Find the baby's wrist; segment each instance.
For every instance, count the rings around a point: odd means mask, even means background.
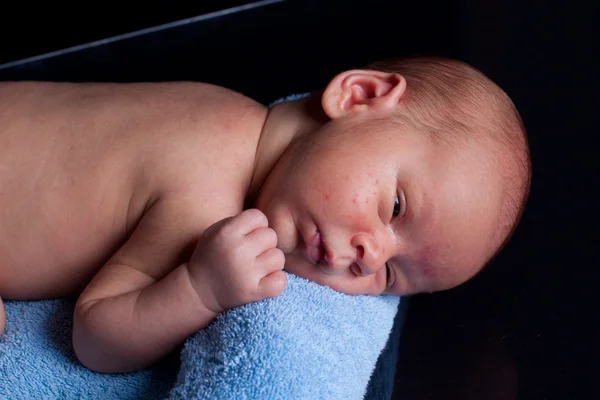
[[[208,280],[200,278],[197,273],[193,273],[189,263],[187,263],[182,266],[185,270],[188,281],[195,295],[198,305],[204,310],[215,316],[221,312],[225,311],[218,302],[211,286]]]

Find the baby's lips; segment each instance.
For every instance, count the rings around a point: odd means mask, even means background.
[[[317,231],[311,238],[307,246],[306,251],[309,258],[317,265],[323,257],[323,248],[321,242],[321,234]]]

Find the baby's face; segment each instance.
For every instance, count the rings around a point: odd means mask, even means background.
[[[425,141],[416,133],[401,134],[395,125],[358,116],[331,121],[312,134],[305,137],[285,153],[265,184],[256,204],[267,216],[279,239],[278,246],[286,256],[285,270],[347,294],[390,294],[399,295],[448,289],[463,283],[477,273],[493,251],[492,239],[498,216],[499,198],[486,168],[471,155],[479,149],[442,149]]]

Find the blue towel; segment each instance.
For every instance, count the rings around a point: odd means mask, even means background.
[[[7,324],[4,336],[0,338],[0,399],[116,399],[212,399],[363,399],[366,393],[369,400],[388,398],[392,383],[385,385],[380,380],[390,381],[394,368],[395,361],[397,337],[388,343],[387,360],[379,365],[381,374],[367,390],[369,381],[388,339],[398,310],[399,298],[391,296],[353,296],[345,295],[288,273],[288,286],[282,295],[240,307],[219,315],[212,324],[189,338],[182,349],[180,366],[168,359],[147,370],[126,374],[100,374],[89,371],[78,363],[71,345],[72,316],[75,299],[65,299],[25,302],[6,301]],[[305,97],[308,93],[290,95],[274,102],[268,106]],[[398,314],[395,330],[399,329],[403,315]]]
[[[289,274],[288,286],[282,295],[240,307],[219,315],[213,323],[188,339],[182,349],[180,366],[168,359],[147,370],[126,374],[102,374],[91,372],[78,363],[71,345],[73,299],[62,299],[26,302],[6,300],[7,324],[5,332],[0,339],[0,399],[233,399],[362,399],[379,355],[386,344],[400,300],[391,296],[348,296]]]
[[[165,398],[173,385],[178,371],[178,366],[167,360],[148,370],[127,374],[99,374],[86,369],[76,359],[71,343],[72,317],[75,302],[72,298],[40,301],[5,301],[7,320],[6,329],[0,340],[0,400],[58,399],[96,399],[100,400],[121,399],[146,399],[151,400]]]
[[[182,363],[177,383],[169,395],[170,400],[187,399],[363,399],[369,380],[390,333],[399,304],[399,298],[391,296],[352,296],[339,293],[288,273],[288,287],[279,297],[243,306],[222,314],[207,328],[193,335],[186,343],[182,352]]]

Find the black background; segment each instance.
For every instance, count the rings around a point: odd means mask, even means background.
[[[233,88],[266,103],[282,95],[319,88],[337,72],[391,55],[438,54],[462,59],[481,69],[507,91],[521,112],[528,130],[533,164],[532,192],[523,219],[510,244],[484,272],[462,287],[446,292],[412,297],[401,342],[394,397],[404,399],[599,399],[598,303],[596,289],[600,280],[598,249],[598,157],[599,114],[598,7],[594,2],[502,1],[442,1],[410,2],[375,0],[359,3],[336,1],[290,1],[104,46],[11,68],[0,68],[0,80],[20,79],[120,81],[203,80]],[[1,7],[0,63],[6,62],[247,2],[231,1],[190,6],[172,2],[124,11],[122,5],[101,4],[70,6],[14,6],[5,1]]]

